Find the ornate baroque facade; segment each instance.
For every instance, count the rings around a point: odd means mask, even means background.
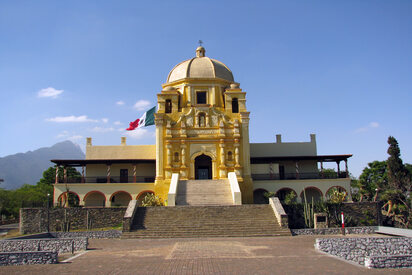
[[[91,138],[87,139],[86,160],[51,160],[59,166],[81,166],[83,171],[80,179],[68,179],[65,175],[62,180],[56,175],[54,198],[55,203],[61,203],[65,192],[71,192],[79,204],[87,206],[103,206],[126,205],[131,198],[141,200],[144,195],[151,192],[167,200],[172,174],[180,174],[180,180],[227,179],[230,172],[235,172],[242,195],[242,203],[261,202],[263,192],[269,191],[277,193],[281,199],[288,192],[294,192],[299,199],[302,195],[303,190],[307,190],[307,196],[316,198],[325,197],[328,190],[333,187],[349,191],[350,183],[348,176],[347,159],[352,155],[333,155],[317,156],[315,135],[311,135],[311,142],[295,143],[285,143],[281,141],[281,135],[277,135],[275,143],[250,144],[249,139],[249,113],[246,106],[246,94],[234,80],[232,72],[226,65],[219,61],[206,57],[204,47],[198,47],[194,58],[181,62],[171,70],[161,92],[157,95],[158,109],[155,115],[156,137],[156,146],[128,146],[124,137],[120,146],[93,146]],[[324,176],[323,169],[323,162],[337,162],[337,174]],[[345,172],[339,170],[342,160],[345,164]]]

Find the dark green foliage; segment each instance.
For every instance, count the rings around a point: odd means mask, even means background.
[[[411,180],[410,176],[409,171],[403,164],[402,160],[400,157],[400,151],[397,140],[395,138],[390,136],[388,139],[389,146],[388,151],[389,157],[387,161],[388,179],[388,183],[391,188],[398,191],[396,196],[392,199],[398,200],[405,201],[408,194],[407,194],[410,190]]]
[[[27,184],[15,190],[7,190],[0,188],[0,214],[6,216],[7,218],[18,217],[20,207],[46,207],[48,202],[50,207],[51,205],[53,197],[53,185],[55,181],[55,167],[50,167],[43,172],[43,176],[36,185],[29,185]],[[80,177],[80,173],[76,169],[69,167],[67,170],[67,177]],[[77,196],[69,193],[69,205],[74,206],[78,206]],[[63,168],[61,168],[58,175],[63,180]]]
[[[345,226],[351,227],[356,226],[365,226],[378,225],[379,218],[371,211],[366,207],[360,206],[356,203],[339,203],[339,204],[327,202],[315,202],[313,205],[313,213],[327,213],[329,227],[341,227],[341,212],[345,212]],[[287,204],[283,204],[284,209],[288,216],[289,220],[289,227],[293,229],[302,228],[306,228],[308,227],[305,221],[305,208],[304,203]],[[308,207],[312,207],[310,203]],[[361,209],[366,208],[365,211]]]
[[[360,201],[375,201],[376,189],[383,190],[387,189],[388,178],[387,177],[387,165],[386,161],[374,161],[370,163],[369,162],[367,167],[363,169],[363,171],[359,178],[358,185],[360,196]]]

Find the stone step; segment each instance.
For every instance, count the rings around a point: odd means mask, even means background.
[[[244,232],[233,234],[235,233],[229,234],[224,234],[220,233],[214,234],[162,234],[152,234],[154,235],[146,234],[136,234],[135,232],[131,232],[127,234],[125,233],[120,237],[123,239],[149,239],[172,238],[189,238],[212,237],[265,237],[290,236],[291,234],[289,230],[284,232],[274,233],[242,233]]]
[[[179,181],[177,193],[176,198],[176,205],[188,205],[199,206],[222,205],[233,205],[233,201],[232,197],[229,183],[227,179],[221,180],[195,180]]]
[[[185,238],[208,237],[227,237],[280,236],[290,236],[291,234],[289,230],[280,227],[272,210],[269,205],[232,205],[228,206],[186,206],[164,207],[138,207],[134,218],[131,232],[124,232],[121,238]]]

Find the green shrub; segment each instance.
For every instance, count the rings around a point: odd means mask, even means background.
[[[152,193],[148,193],[144,198],[142,202],[142,206],[144,207],[153,206],[164,206],[164,203],[162,199]]]

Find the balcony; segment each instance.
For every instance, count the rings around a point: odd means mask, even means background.
[[[69,177],[66,181],[63,179],[59,179],[58,184],[66,184],[64,183],[73,184],[94,183],[99,183],[103,184],[110,183],[152,183],[156,180],[154,176],[146,176],[126,177],[114,176],[110,176],[110,180],[108,182],[108,177],[102,176],[98,176],[100,177],[75,177],[71,178]]]
[[[285,173],[284,175],[276,174],[252,174],[252,179],[257,181],[262,180],[296,180],[315,179],[329,179],[344,178],[348,177],[346,172],[335,173],[331,173],[323,174],[319,172],[320,173]]]

